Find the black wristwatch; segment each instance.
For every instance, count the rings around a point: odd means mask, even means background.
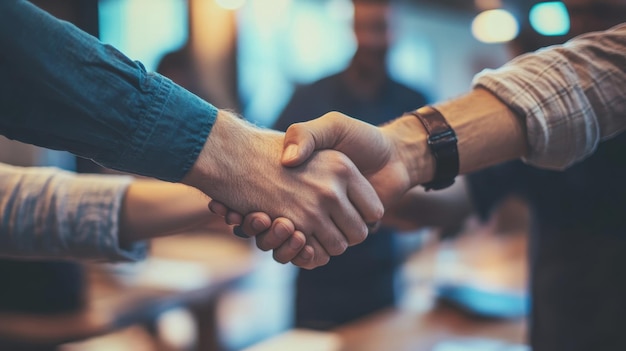
[[[419,119],[424,126],[428,134],[428,145],[435,159],[435,172],[433,180],[428,183],[422,184],[426,190],[438,190],[446,188],[452,185],[459,171],[459,159],[457,145],[457,138],[455,132],[449,125],[441,113],[431,106],[426,106],[410,113]]]

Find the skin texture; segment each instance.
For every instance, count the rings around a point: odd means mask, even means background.
[[[373,188],[348,157],[334,150],[326,150],[314,153],[312,157],[291,168],[281,166],[280,159],[283,148],[283,134],[274,131],[259,129],[221,110],[212,131],[196,163],[183,182],[194,186],[230,208],[242,213],[263,211],[273,218],[284,217],[290,219],[295,229],[306,235],[307,243],[314,251],[314,256],[306,268],[325,264],[331,256],[341,254],[350,246],[362,242],[368,234],[367,222],[376,222],[383,216],[383,208]],[[274,239],[262,241],[259,247],[267,249]]]
[[[432,180],[434,172],[434,160],[428,148],[426,132],[420,122],[411,115],[403,116],[383,126],[376,127],[336,112],[332,112],[320,118],[307,122],[295,124],[288,129],[285,137],[282,164],[287,167],[295,167],[305,160],[316,150],[331,148],[340,151],[350,158],[371,183],[387,209],[397,203],[409,189]],[[457,134],[461,173],[466,173],[508,160],[519,158],[526,153],[526,135],[523,123],[510,109],[487,91],[477,89],[465,95],[436,106],[445,117]],[[264,234],[264,241],[268,237],[276,237],[271,230],[267,233],[262,231],[247,232],[248,235]],[[304,261],[299,257],[298,262]],[[272,242],[279,241],[274,238]]]

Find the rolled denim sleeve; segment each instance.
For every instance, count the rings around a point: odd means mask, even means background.
[[[209,134],[217,114],[216,108],[159,74],[147,72],[139,62],[134,62],[112,47],[104,44],[69,23],[58,20],[24,0],[1,0],[0,5],[0,111],[0,133],[12,139],[54,149],[66,150],[83,157],[89,158],[106,167],[171,181],[178,181],[185,176],[197,158]]]
[[[620,25],[608,31],[588,34],[574,39],[562,46],[549,47],[538,52],[521,56],[497,70],[485,70],[475,77],[473,85],[487,89],[526,120],[529,149],[529,153],[524,160],[533,165],[545,168],[563,169],[587,157],[594,152],[599,142],[626,130],[626,25]]]
[[[148,246],[147,242],[137,242],[126,247],[121,246],[118,239],[120,211],[123,197],[133,178],[125,176],[103,175],[78,175],[53,168],[23,168],[0,164],[0,256],[7,257],[46,259],[54,258],[95,260],[100,261],[117,261],[138,260],[146,257]]]

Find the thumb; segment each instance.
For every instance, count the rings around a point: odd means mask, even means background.
[[[282,165],[288,167],[294,167],[301,164],[311,157],[312,153],[317,150],[328,149],[334,149],[344,138],[349,127],[346,121],[353,120],[345,115],[338,112],[329,112],[323,116],[307,122],[293,124],[287,130],[284,139],[284,149],[282,157]]]
[[[284,147],[282,157],[282,165],[288,167],[295,167],[306,161],[316,149],[324,148],[324,146],[316,145],[316,139],[314,135],[317,131],[317,126],[312,121],[310,122],[293,124],[287,130],[284,139]]]

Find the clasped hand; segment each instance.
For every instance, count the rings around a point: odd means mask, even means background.
[[[375,191],[383,206],[388,206],[400,198],[413,184],[412,161],[406,150],[415,144],[411,137],[402,133],[404,120],[398,119],[389,125],[377,127],[336,112],[331,112],[315,120],[292,125],[285,134],[280,162],[284,167],[302,175],[310,169],[316,170],[307,179],[324,183],[329,176],[326,172],[331,172],[341,177],[350,176],[341,186],[347,188],[348,196],[356,208],[368,208],[364,201],[372,201],[371,197],[361,196],[355,189],[366,189],[359,176],[363,175]],[[326,197],[338,199],[342,206],[317,208],[317,211],[301,214],[312,217],[306,222],[297,222],[283,212],[277,216],[264,212],[249,212],[244,216],[219,201],[213,200],[209,206],[213,212],[226,218],[229,223],[239,225],[244,234],[255,238],[257,246],[263,250],[274,250],[274,259],[282,263],[291,262],[298,266],[310,269],[326,264],[330,256],[342,253],[347,246],[361,242],[365,237],[362,232],[351,236],[352,240],[337,241],[339,234],[330,226],[307,226],[315,223],[319,224],[323,212],[329,212],[339,228],[350,228],[356,226],[367,231],[362,225],[367,222],[370,228],[382,217],[382,213],[366,217],[367,212],[354,213],[349,203],[328,191],[336,187],[331,182],[321,186],[320,190],[327,193]],[[283,199],[285,206],[295,206],[307,200],[299,197]],[[356,166],[361,174],[355,175],[348,164]],[[296,184],[287,184],[280,189],[284,191],[290,186],[300,186]],[[298,194],[307,195],[304,189]],[[347,213],[337,212],[348,209]],[[335,189],[334,194],[343,189]],[[350,186],[353,181],[357,181],[355,185]]]

